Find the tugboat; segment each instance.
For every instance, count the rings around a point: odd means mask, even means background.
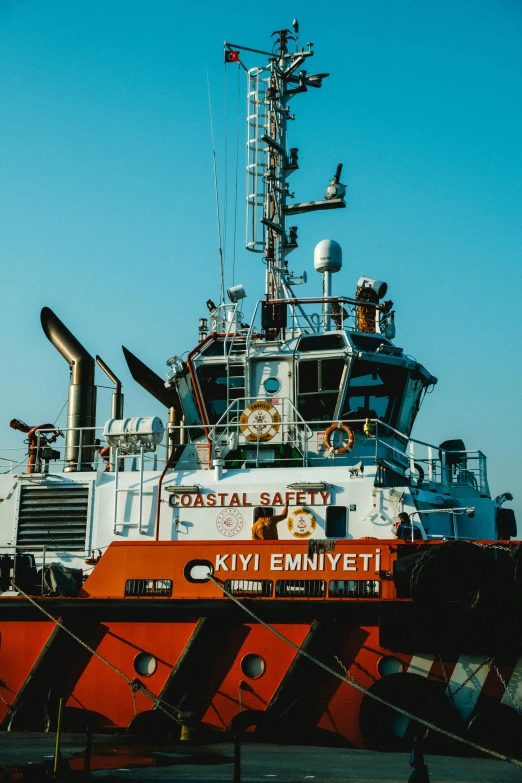
[[[320,199],[297,202],[288,181],[298,167],[298,148],[288,147],[287,130],[295,97],[321,87],[328,74],[309,72],[312,46],[298,47],[296,21],[292,30],[277,30],[272,52],[225,43],[225,60],[245,69],[247,85],[247,250],[258,254],[266,267],[266,288],[250,315],[244,314],[246,290],[235,284],[199,318],[199,343],[183,358],[171,356],[165,380],[124,347],[124,355],[133,378],[166,408],[166,423],[158,417],[124,417],[121,381],[98,355],[96,361],[49,308],[41,310],[42,330],[70,366],[67,428],[10,422],[28,437],[28,468],[0,475],[0,717],[6,730],[50,730],[60,714],[64,727],[102,726],[159,736],[191,731],[202,736],[225,734],[386,750],[410,749],[421,728],[412,715],[447,732],[430,731],[431,748],[448,747],[448,734],[514,755],[520,746],[522,712],[521,565],[514,512],[503,507],[509,492],[492,499],[488,485],[486,456],[456,438],[434,445],[410,437],[424,396],[438,380],[396,344],[393,302],[387,298],[387,283],[365,275],[354,281],[351,296],[334,292],[333,277],[342,267],[342,248],[327,238],[314,247],[314,268],[322,277],[322,292],[301,298],[294,289],[308,280],[291,272],[289,256],[298,246],[297,217],[308,212],[346,208],[341,163]],[[95,363],[115,385],[110,419],[97,426]],[[266,64],[246,69],[242,57],[266,55]]]

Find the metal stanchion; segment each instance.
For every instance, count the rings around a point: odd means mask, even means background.
[[[84,763],[82,781],[90,781],[90,770],[92,750],[93,732],[92,726],[88,726],[86,734],[86,740],[84,756]]]
[[[241,783],[241,749],[239,733],[237,730],[234,735],[234,762],[233,783]]]
[[[55,780],[58,776],[58,771],[60,759],[60,749],[61,735],[62,721],[64,698],[60,696],[59,705],[57,723],[56,738],[54,759],[53,768],[53,777]]]
[[[427,765],[424,763],[423,746],[423,741],[421,737],[415,737],[413,741],[413,747],[410,756],[409,764],[414,769],[409,778],[408,783],[430,783],[429,772]]]

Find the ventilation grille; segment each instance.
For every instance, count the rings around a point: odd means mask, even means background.
[[[375,580],[337,580],[329,582],[329,597],[346,598],[379,598],[379,581]]]
[[[271,597],[272,593],[273,584],[271,580],[226,580],[224,585],[226,590],[230,593],[236,596],[250,597]]]
[[[276,582],[276,597],[324,597],[325,591],[325,582],[322,580],[281,580]]]
[[[85,550],[85,545],[89,495],[89,487],[85,484],[71,484],[58,486],[22,486],[21,491],[18,524],[17,545],[29,548],[45,546],[50,549],[72,551]]]
[[[126,581],[125,590],[125,596],[171,596],[173,584],[171,580],[165,579],[130,579]]]

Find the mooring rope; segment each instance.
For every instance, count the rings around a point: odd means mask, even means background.
[[[93,655],[126,681],[130,687],[134,702],[135,704],[135,693],[139,691],[154,704],[160,710],[172,719],[179,722],[179,717],[182,713],[182,711],[166,702],[162,697],[156,695],[151,691],[137,678],[130,679],[125,673],[104,657],[68,628],[62,621],[51,614],[40,604],[37,601],[27,594],[12,581],[12,587],[47,617]]]
[[[258,623],[262,625],[273,634],[300,654],[333,676],[383,705],[422,725],[447,737],[491,756],[499,760],[506,761],[522,769],[522,761],[493,750],[484,747],[438,726],[425,719],[419,717],[387,701],[361,686],[356,681],[352,681],[311,655],[267,623],[226,589],[223,584],[212,575],[208,578],[229,598]]]

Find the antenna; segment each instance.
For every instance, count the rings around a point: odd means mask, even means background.
[[[213,162],[214,180],[216,204],[218,239],[218,246],[220,270],[220,301],[224,304],[225,298],[224,265],[220,214],[216,156],[214,131],[210,89],[208,71],[208,66],[206,63],[206,73],[209,108]]]
[[[246,247],[249,251],[263,254],[267,269],[265,293],[267,300],[288,299],[288,278],[287,255],[297,247],[297,229],[293,225],[287,233],[286,221],[288,216],[323,209],[344,208],[345,187],[340,183],[341,165],[330,184],[327,198],[299,203],[288,203],[294,196],[289,190],[287,179],[298,167],[298,149],[287,147],[287,123],[295,119],[288,104],[296,95],[308,92],[309,88],[320,88],[328,73],[309,74],[302,68],[308,58],[313,56],[312,44],[308,44],[308,49],[298,49],[299,22],[294,18],[292,25],[294,37],[288,29],[276,30],[271,36],[277,36],[272,53],[224,42],[229,49],[265,54],[269,57],[266,65],[247,70],[247,185],[246,189],[247,217]],[[296,51],[292,53],[287,49],[289,40],[296,40]]]

